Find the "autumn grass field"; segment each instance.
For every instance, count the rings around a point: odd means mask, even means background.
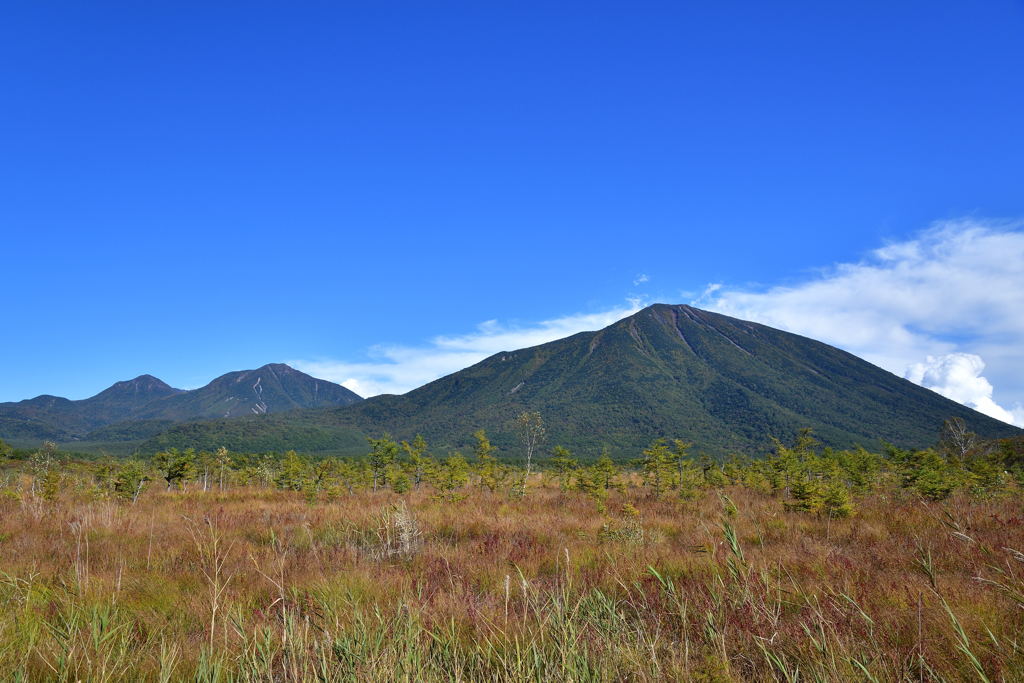
[[[443,500],[425,490],[361,492],[311,504],[300,493],[255,487],[183,492],[146,491],[134,504],[63,494],[53,501],[0,497],[0,669],[9,680],[283,680],[551,680],[555,681],[670,680],[1024,680],[1024,517],[1016,494],[983,499],[958,495],[934,503],[897,488],[863,497],[852,517],[837,519],[789,511],[771,494],[728,485],[688,501],[653,498],[638,485],[611,492],[602,515],[590,498],[535,476],[527,495],[519,499],[475,487],[460,500]]]

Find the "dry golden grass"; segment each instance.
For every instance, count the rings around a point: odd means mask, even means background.
[[[64,496],[53,502],[0,498],[0,668],[8,677],[32,680],[689,680],[1021,680],[1024,676],[1022,632],[1024,522],[1018,497],[926,503],[897,490],[860,500],[856,516],[838,520],[785,511],[777,497],[736,487],[692,501],[652,500],[637,486],[610,495],[606,516],[581,494],[537,484],[523,500],[476,490],[458,503],[439,501],[426,492],[363,492],[311,505],[299,494],[255,488],[183,493],[146,492],[135,505]],[[627,502],[640,516],[619,513]],[[736,505],[730,516],[722,493]]]

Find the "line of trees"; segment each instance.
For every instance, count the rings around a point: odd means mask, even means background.
[[[592,499],[601,513],[611,492],[639,486],[651,497],[691,500],[710,490],[739,485],[778,497],[789,510],[841,518],[854,513],[857,498],[888,487],[902,489],[928,500],[941,500],[960,490],[976,495],[1008,494],[1024,489],[1024,443],[1020,440],[982,442],[957,419],[946,422],[936,448],[910,451],[888,446],[882,451],[824,449],[809,429],[801,430],[789,444],[774,440],[774,450],[763,458],[733,456],[723,461],[691,456],[691,444],[678,439],[656,439],[624,468],[605,452],[583,464],[567,447],[557,445],[545,452],[543,420],[534,412],[519,417],[526,465],[521,467],[502,460],[484,430],[476,431],[469,455],[454,451],[442,457],[434,455],[421,435],[410,441],[397,441],[386,435],[368,440],[368,453],[362,458],[309,458],[292,451],[281,454],[233,453],[222,447],[213,452],[171,449],[159,452],[149,460],[108,458],[89,463],[67,461],[51,442],[29,455],[22,466],[3,465],[15,457],[14,451],[0,440],[0,492],[7,497],[52,500],[70,486],[98,497],[107,497],[133,503],[147,487],[178,491],[222,491],[236,487],[270,487],[303,494],[310,503],[365,491],[389,490],[397,494],[426,489],[441,499],[455,503],[476,488],[520,499],[535,485],[555,485],[563,493],[579,493]]]

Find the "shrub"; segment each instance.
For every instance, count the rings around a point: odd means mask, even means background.
[[[822,509],[830,518],[844,518],[849,516],[854,512],[854,507],[851,496],[848,489],[841,482],[833,480],[825,488],[822,500]]]

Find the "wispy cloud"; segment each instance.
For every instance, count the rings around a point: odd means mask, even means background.
[[[966,219],[937,223],[914,239],[893,243],[874,251],[862,261],[837,265],[804,282],[754,291],[713,284],[693,304],[740,318],[754,320],[831,343],[999,419],[1024,425],[1024,262],[1024,233],[1021,222],[997,222]],[[998,397],[1015,407],[1008,410],[994,401]],[[979,373],[987,367],[987,379]]]
[[[642,273],[637,275],[633,281],[633,285],[637,286],[641,284],[649,282],[650,279],[648,275]]]
[[[639,310],[644,303],[639,299],[629,299],[625,304],[594,313],[580,313],[526,325],[510,325],[491,320],[480,323],[474,331],[463,335],[439,336],[420,346],[382,345],[371,348],[367,362],[350,362],[328,359],[287,361],[291,366],[315,376],[340,383],[364,397],[385,393],[400,394],[478,362],[495,353],[538,345],[584,331],[600,329]]]

